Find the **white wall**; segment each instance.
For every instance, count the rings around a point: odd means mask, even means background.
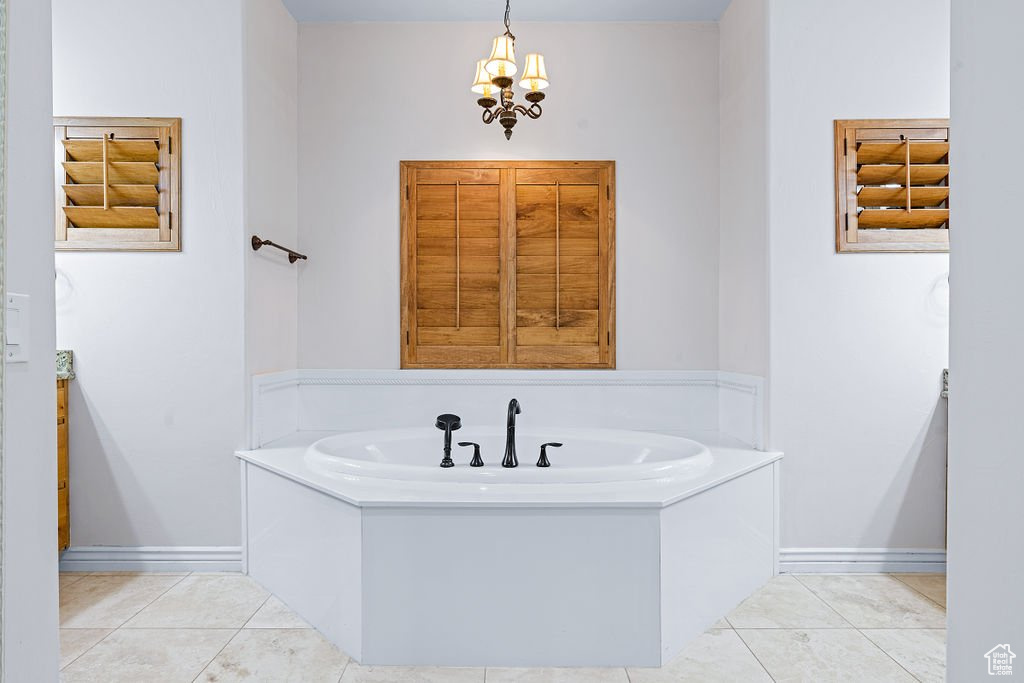
[[[723,19],[720,56],[718,25],[670,23],[517,23],[521,51],[545,51],[553,81],[541,121],[523,121],[509,143],[496,126],[483,126],[467,84],[496,27],[489,23],[295,25],[275,0],[190,1],[155,23],[155,0],[54,0],[56,51],[55,113],[63,115],[181,115],[184,119],[183,253],[179,254],[59,254],[58,344],[75,349],[79,374],[72,394],[72,542],[76,545],[233,545],[238,539],[237,477],[231,451],[241,443],[247,373],[291,367],[395,368],[399,357],[398,160],[445,158],[605,158],[617,160],[618,366],[623,369],[720,368],[769,375],[771,446],[787,451],[782,544],[791,547],[942,547],[945,407],[938,400],[939,375],[946,362],[945,255],[834,255],[831,119],[876,116],[943,116],[948,108],[948,51],[931,37],[948,31],[948,16],[931,0],[867,4],[896,19],[878,24],[836,2],[736,0]],[[844,22],[867,36],[862,69],[852,71],[834,44],[834,25]],[[252,232],[298,246],[311,261],[291,267],[279,252],[249,250],[245,241]],[[176,45],[123,67],[125,50]],[[901,27],[911,19],[932,24],[910,34]],[[165,65],[167,78],[150,77]]]
[[[768,368],[768,292],[767,288],[768,184],[768,23],[768,0],[733,0],[721,18],[719,74],[720,92],[720,182],[719,319],[719,369],[765,376]]]
[[[398,161],[405,159],[614,159],[617,163],[617,351],[619,368],[707,369],[717,367],[718,290],[718,32],[715,24],[518,23],[514,25],[521,53],[544,52],[552,82],[540,121],[521,121],[509,143],[496,123],[484,127],[470,87],[476,60],[483,57],[498,27],[495,23],[357,24],[300,24],[299,215],[301,249],[311,256],[299,278],[299,367],[394,368],[399,365],[399,220]]]
[[[245,164],[245,213],[244,230],[293,248],[297,243],[298,133],[297,110],[297,25],[280,0],[245,0],[244,10],[243,65],[244,74]],[[255,251],[239,246],[246,254],[246,367],[248,374],[296,368],[297,358],[297,274],[302,265],[291,265],[284,253],[270,248]]]
[[[949,107],[949,17],[947,0],[864,0],[855,7],[837,0],[771,0],[769,24],[770,238],[769,289],[770,302],[769,445],[786,452],[782,494],[782,546],[792,548],[940,548],[944,547],[945,406],[939,397],[941,373],[947,362],[947,255],[834,254],[833,118],[945,117]],[[843,38],[856,36],[856,66]]]
[[[1024,339],[1021,303],[1024,275],[1020,262],[1024,247],[1024,234],[1016,205],[1019,192],[1019,168],[1024,146],[1018,135],[999,135],[1000,131],[1017,131],[1024,95],[1019,87],[1019,69],[1024,60],[1024,45],[1019,38],[1019,28],[1024,22],[1024,6],[1017,0],[987,2],[982,13],[973,1],[952,0],[952,125],[956,143],[952,150],[951,185],[956,192],[951,211],[953,225],[951,262],[952,286],[951,299],[950,488],[947,676],[949,681],[974,681],[988,679],[984,654],[997,644],[1009,643],[1018,656],[1013,667],[1018,677],[1024,668],[1024,612],[1021,608],[1020,577],[1024,559],[1024,500],[1019,489],[1024,478],[1024,420],[1024,362],[1021,355]]]
[[[244,271],[243,185],[242,2],[183,0],[167,12],[167,4],[153,0],[53,0],[55,115],[174,116],[183,117],[182,253],[58,253],[58,345],[75,351],[77,378],[72,384],[70,412],[72,545],[232,546],[240,543],[238,468],[232,451],[244,442]]]
[[[57,681],[56,460],[52,234],[53,193],[50,63],[50,3],[31,0],[8,0],[7,156],[6,267],[6,291],[31,295],[30,362],[7,365],[3,399],[5,422],[3,512],[3,671],[0,677],[10,681]]]

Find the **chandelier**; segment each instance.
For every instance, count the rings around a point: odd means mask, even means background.
[[[503,128],[506,139],[510,139],[519,114],[536,120],[542,113],[540,102],[546,97],[542,90],[549,85],[543,55],[536,53],[527,54],[525,68],[518,85],[527,90],[524,96],[530,107],[513,103],[513,77],[518,71],[514,55],[515,38],[510,29],[510,0],[506,0],[504,20],[505,32],[494,39],[490,56],[477,62],[476,77],[471,90],[480,95],[477,103],[483,108],[482,119],[486,125],[497,120]]]

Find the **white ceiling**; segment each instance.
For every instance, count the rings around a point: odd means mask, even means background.
[[[493,21],[501,22],[504,12],[504,0],[282,0],[294,17],[301,22],[332,21]],[[512,0],[511,17],[513,22],[518,21],[717,21],[730,0]]]

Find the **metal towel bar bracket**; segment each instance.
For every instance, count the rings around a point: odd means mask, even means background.
[[[251,239],[251,243],[253,250],[258,250],[263,246],[270,246],[282,250],[288,254],[289,263],[294,263],[298,260],[307,260],[307,256],[285,247],[281,245],[277,244],[270,240],[266,240],[262,239],[256,235],[253,235]]]

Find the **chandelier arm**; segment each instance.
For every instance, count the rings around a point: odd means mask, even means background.
[[[532,119],[538,119],[542,114],[542,109],[540,105],[535,103],[528,108],[518,104],[514,108],[515,111],[527,116]]]
[[[489,107],[482,112],[482,120],[485,124],[489,124],[493,122],[497,117],[499,109],[498,111],[492,112]]]

